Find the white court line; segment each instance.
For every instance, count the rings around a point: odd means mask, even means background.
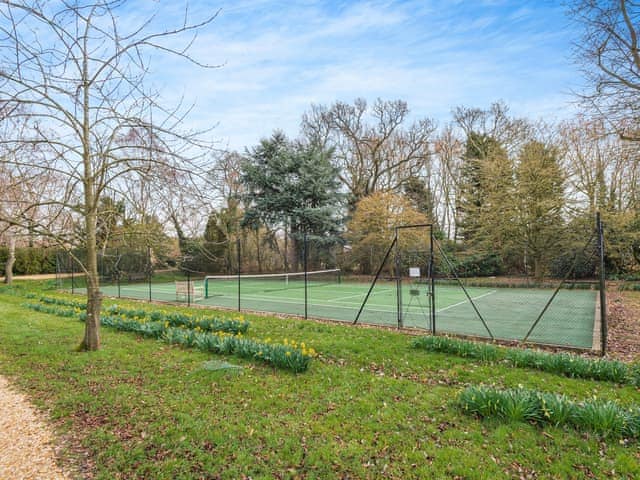
[[[242,297],[249,301],[254,300],[266,300],[275,303],[300,304],[300,299],[288,297],[278,298],[250,294],[246,294]],[[364,295],[361,293],[323,301],[328,303],[316,303],[316,306],[320,308],[333,308],[347,310],[357,309],[359,307],[354,304],[350,307],[331,304],[333,302],[340,302],[353,297],[361,297]],[[455,304],[436,310],[436,314],[461,305],[467,303],[467,299]],[[497,293],[497,289],[471,298],[473,300],[477,300],[492,294]],[[372,308],[365,309],[370,312],[385,313],[393,313],[393,310],[387,310]],[[126,289],[133,290],[147,291],[149,287],[137,287],[127,286]],[[230,297],[234,297],[235,292],[230,292],[215,296]],[[158,288],[161,293],[173,293],[173,290],[165,290]],[[387,305],[368,304],[375,307],[383,307]],[[393,289],[387,289],[383,292],[389,292]],[[310,302],[311,305],[315,304]]]
[[[366,294],[366,292],[361,292],[361,293],[345,296],[327,300],[327,301],[332,302],[340,302],[350,298],[358,297],[363,298]],[[392,289],[386,289],[382,290],[376,290],[377,293],[385,293],[393,291]]]
[[[265,300],[274,303],[280,303],[301,305],[301,299],[299,299],[288,297],[278,298],[254,295],[247,294],[241,297],[247,301],[247,302]],[[315,303],[311,300],[308,305],[320,308],[338,309],[349,310],[356,310],[360,307],[357,303],[350,307],[338,305],[332,305],[324,303]],[[367,308],[367,311],[371,312],[386,313],[394,313],[395,311],[395,306],[391,306],[394,310],[382,310]],[[222,297],[233,298],[237,298],[232,295],[221,295]]]
[[[463,304],[468,302],[468,299],[462,301],[457,303],[437,310],[436,313],[439,313],[455,307]],[[471,300],[476,300],[492,294],[497,293],[497,290],[493,290],[491,291],[475,297],[471,297]]]

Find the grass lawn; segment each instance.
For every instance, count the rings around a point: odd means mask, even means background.
[[[576,401],[594,396],[628,405],[640,403],[638,390],[603,382],[570,379],[537,371],[513,368],[503,364],[487,364],[411,348],[411,337],[397,332],[292,319],[250,316],[249,338],[303,341],[320,353],[307,372],[298,375],[235,357],[222,357],[102,328],[103,350],[88,354],[73,351],[82,337],[83,325],[76,320],[34,312],[21,306],[25,298],[0,293],[0,371],[55,420],[61,434],[69,434],[85,452],[95,478],[185,478],[399,478],[640,478],[639,446],[605,442],[593,435],[555,427],[542,429],[523,423],[505,424],[466,416],[455,406],[456,395],[468,385],[489,384],[564,393]],[[245,367],[241,370],[206,370],[203,363],[214,358]],[[76,455],[70,445],[66,457]],[[120,305],[140,305],[119,301]]]

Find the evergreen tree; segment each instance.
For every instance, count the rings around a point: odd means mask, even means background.
[[[242,179],[245,189],[243,198],[246,208],[242,224],[248,226],[264,225],[273,230],[280,228],[284,233],[285,248],[284,269],[299,269],[302,259],[301,240],[306,232],[316,253],[311,259],[312,263],[319,257],[318,251],[325,249],[339,241],[343,195],[339,192],[340,186],[337,169],[330,162],[331,153],[317,147],[290,142],[282,132],[275,132],[270,139],[263,139],[259,145],[253,148],[242,166]]]
[[[558,253],[558,246],[562,244],[564,225],[562,210],[565,202],[564,193],[564,174],[559,163],[556,149],[549,147],[538,141],[531,141],[523,147],[519,155],[515,174],[517,191],[514,197],[517,214],[515,218],[516,235],[515,240],[521,250],[526,262],[532,265],[535,278],[540,280],[548,267],[548,261]]]
[[[422,179],[416,176],[413,176],[408,178],[404,186],[404,193],[414,208],[414,209],[423,214],[429,219],[434,219],[434,202],[433,193],[429,185]]]
[[[506,151],[495,138],[471,132],[467,139],[461,174],[460,194],[458,204],[459,231],[467,246],[476,251],[483,252],[492,252],[498,254],[503,261],[510,255],[511,243],[511,221],[513,217],[513,209],[514,179],[513,164]]]

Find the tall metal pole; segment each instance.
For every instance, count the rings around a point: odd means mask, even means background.
[[[240,242],[240,238],[236,238],[237,260],[237,289],[238,303],[237,307],[238,311],[241,311],[241,257]]]
[[[380,265],[369,288],[365,297],[352,324],[356,324],[359,320],[361,314],[369,298],[385,265],[390,254],[394,247],[397,240],[398,239],[394,239],[386,252]]]
[[[190,272],[188,269],[186,273],[187,281],[187,306],[190,306],[191,302],[191,277]]]
[[[601,221],[600,212],[597,212],[596,218],[598,235],[599,261],[600,265],[599,266],[600,310],[601,332],[601,353],[604,357],[606,353],[608,332],[606,308],[606,287],[605,276],[604,253],[604,237],[603,226]]]
[[[401,273],[399,241],[398,234],[398,229],[396,226],[395,231],[395,245],[396,249],[395,260],[396,280],[397,298],[397,320],[398,328],[402,328],[403,324],[402,314],[402,296]]]
[[[436,319],[435,296],[435,290],[434,267],[434,244],[433,225],[429,226],[430,234],[430,251],[429,278],[431,290],[431,319],[432,323],[431,326],[432,334],[436,335]]]
[[[120,262],[119,249],[116,249],[116,257],[117,261],[116,274],[117,290],[118,294],[118,298],[121,298],[121,294],[120,269]]]
[[[149,302],[153,301],[152,300],[152,280],[151,259],[151,247],[147,245],[147,260],[146,264],[147,274],[148,284]]]
[[[304,270],[304,318],[307,319],[308,317],[308,274],[307,276],[308,268],[308,239],[306,231],[304,234],[304,241],[303,250],[304,254],[303,258]]]
[[[480,312],[468,291],[456,273],[455,269],[446,255],[440,243],[436,243],[438,249],[442,258],[446,263],[450,273],[453,275],[458,284],[462,289],[467,299],[473,308],[476,314],[481,321],[484,327],[492,340],[494,340],[494,336],[484,318]],[[532,328],[533,329],[535,327],[535,323]],[[524,341],[522,342],[526,341],[526,337]]]
[[[74,272],[75,268],[74,267],[75,261],[73,257],[71,257],[71,293],[73,294],[75,293],[74,276]]]

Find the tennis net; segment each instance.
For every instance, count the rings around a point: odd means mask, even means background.
[[[240,288],[243,294],[275,291],[293,288],[305,288],[305,282],[308,288],[340,283],[340,269],[327,269],[314,271],[302,272],[259,274],[227,275],[208,275],[204,279],[205,298],[233,294]]]

